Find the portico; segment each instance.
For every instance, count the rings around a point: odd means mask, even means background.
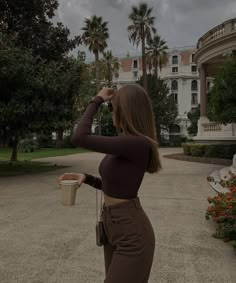
[[[224,125],[219,123],[209,121],[207,114],[207,78],[214,78],[219,70],[223,67],[225,61],[227,56],[231,56],[232,52],[236,52],[236,18],[227,21],[210,30],[203,36],[198,40],[197,48],[197,52],[195,53],[194,60],[196,63],[199,70],[200,76],[200,118],[198,122],[198,133],[194,140],[203,142],[206,141],[217,141],[215,142],[224,141],[236,141],[236,123]]]

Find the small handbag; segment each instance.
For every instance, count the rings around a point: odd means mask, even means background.
[[[96,189],[96,221],[97,219],[96,226],[96,245],[100,247],[106,244],[107,240],[106,233],[105,234],[104,224],[102,220],[101,213],[102,215],[102,191],[101,193],[100,210],[99,208],[100,214],[100,218],[99,220],[98,211],[98,193]]]

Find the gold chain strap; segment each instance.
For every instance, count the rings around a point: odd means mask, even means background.
[[[102,190],[100,193],[100,218],[99,220],[98,209],[99,211],[98,202],[98,191],[96,188],[96,218],[97,224],[101,219],[102,209],[103,195]]]

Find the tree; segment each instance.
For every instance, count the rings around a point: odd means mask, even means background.
[[[108,87],[110,87],[112,86],[113,76],[117,74],[119,70],[120,66],[120,62],[119,62],[118,58],[114,57],[113,58],[112,51],[108,50],[109,51],[103,52],[103,57],[102,61],[104,65],[105,73],[105,78],[108,83]]]
[[[38,130],[45,129],[49,131],[55,131],[57,134],[57,140],[56,147],[62,147],[63,143],[63,132],[72,128],[74,122],[77,117],[78,111],[79,87],[81,80],[81,66],[77,60],[72,57],[70,58],[66,58],[60,62],[52,62],[49,64],[42,64],[39,77],[37,82],[38,84],[35,92],[40,98],[41,107],[38,113],[40,120],[38,127],[34,126],[34,130]]]
[[[224,68],[218,74],[214,81],[214,85],[210,93],[208,105],[208,113],[210,120],[225,124],[230,123],[236,123],[236,79],[235,81],[236,75],[236,57],[231,57],[225,64]]]
[[[82,28],[83,32],[81,38],[84,44],[88,47],[89,51],[94,53],[95,58],[96,80],[96,89],[97,93],[98,93],[100,89],[99,74],[99,53],[103,52],[104,50],[107,46],[107,40],[109,37],[108,22],[104,21],[102,17],[97,17],[96,15],[92,15],[91,19],[86,18],[84,22],[85,22],[85,26]],[[99,128],[99,134],[101,134],[101,132],[100,109],[98,112],[99,120],[98,126]]]
[[[176,104],[172,95],[169,95],[169,89],[165,81],[158,79],[153,75],[148,73],[147,78],[148,85],[148,89],[147,91],[152,101],[152,104],[155,117],[155,123],[157,134],[158,139],[160,142],[161,134],[161,129],[165,129],[169,130],[170,126],[174,124],[176,120],[176,118],[178,114],[178,109]],[[142,85],[143,85],[143,78],[141,78],[141,80],[137,82]]]
[[[90,82],[93,82],[95,78],[94,67],[90,65],[92,64],[86,64],[85,61],[86,57],[84,55],[83,57],[80,61],[81,70],[80,77],[80,93],[78,103],[78,119],[81,117],[85,110],[89,102],[96,94],[96,85]]]
[[[71,127],[74,120],[77,109],[77,101],[79,92],[80,74],[80,67],[76,59],[69,58],[59,62],[53,62],[45,64],[45,62],[35,58],[29,50],[25,49],[21,49],[15,46],[14,39],[6,35],[0,34],[0,86],[1,90],[0,101],[0,124],[1,128],[7,130],[12,140],[12,145],[13,149],[12,153],[11,160],[17,160],[17,146],[19,139],[24,137],[27,133],[38,132],[44,130],[57,131],[61,131]]]
[[[145,89],[147,90],[147,82],[146,61],[145,47],[146,41],[151,41],[152,34],[156,32],[156,30],[154,26],[155,17],[151,16],[151,15],[153,8],[149,8],[147,4],[145,3],[141,3],[137,6],[132,6],[132,9],[130,14],[129,15],[129,20],[131,21],[131,25],[128,26],[129,38],[130,42],[132,42],[135,46],[135,43],[138,47],[141,41],[142,53],[142,59],[143,79],[143,84]]]
[[[62,23],[58,23],[55,25],[50,21],[55,14],[55,11],[58,7],[58,0],[39,0],[35,1],[15,0],[4,0],[0,2],[0,27],[3,32],[9,34],[15,34],[16,45],[19,47],[24,48],[32,49],[32,54],[35,56],[39,56],[43,59],[48,60],[59,60],[67,55],[69,51],[73,49],[79,42],[79,38],[76,37],[69,39],[70,32],[68,28],[64,27]]]
[[[15,46],[12,38],[7,37],[0,33],[0,87],[1,91],[0,100],[0,127],[9,133],[8,134],[12,137],[12,145],[13,149],[12,153],[11,160],[17,160],[17,146],[20,136],[28,132],[31,124],[32,124],[36,117],[38,109],[38,98],[34,93],[35,83],[35,79],[37,75],[37,71],[35,67],[35,60],[30,51],[26,50],[27,49],[22,50]]]
[[[116,128],[115,128],[113,124],[111,112],[109,110],[106,104],[103,104],[101,108],[101,113],[102,135],[105,136],[116,136],[117,134]]]
[[[92,15],[91,19],[86,18],[84,22],[85,22],[85,26],[81,29],[84,31],[81,37],[84,44],[88,47],[89,51],[93,53],[95,57],[96,75],[96,89],[98,93],[99,91],[99,79],[98,81],[99,74],[98,76],[99,71],[98,67],[99,57],[99,53],[103,52],[104,50],[107,46],[107,40],[109,37],[109,31],[107,26],[108,22],[104,22],[102,18],[103,17],[97,17],[96,15]]]
[[[196,136],[198,132],[198,121],[200,117],[200,103],[197,108],[188,112],[187,115],[188,119],[190,120],[191,124],[187,129],[189,134],[195,136]]]
[[[146,48],[146,50],[147,62],[149,66],[149,71],[153,66],[154,68],[154,74],[157,79],[158,77],[158,67],[159,67],[161,71],[163,65],[167,63],[168,59],[168,55],[167,50],[168,48],[165,41],[161,39],[159,35],[155,35],[154,37],[150,39],[147,43],[148,45]]]

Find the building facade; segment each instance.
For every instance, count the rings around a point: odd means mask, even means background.
[[[200,101],[200,79],[196,64],[193,60],[195,51],[196,51],[195,47],[185,47],[181,48],[176,48],[168,51],[168,63],[157,72],[161,79],[165,80],[170,90],[170,94],[174,95],[175,100],[178,107],[178,112],[177,123],[171,130],[171,134],[174,134],[188,137],[187,127],[191,124],[186,114],[190,111],[196,109]],[[133,83],[139,79],[142,75],[142,65],[141,54],[129,56],[120,58],[121,68],[120,66],[119,74],[113,79],[118,88],[124,84]],[[210,87],[210,81],[206,86]]]

